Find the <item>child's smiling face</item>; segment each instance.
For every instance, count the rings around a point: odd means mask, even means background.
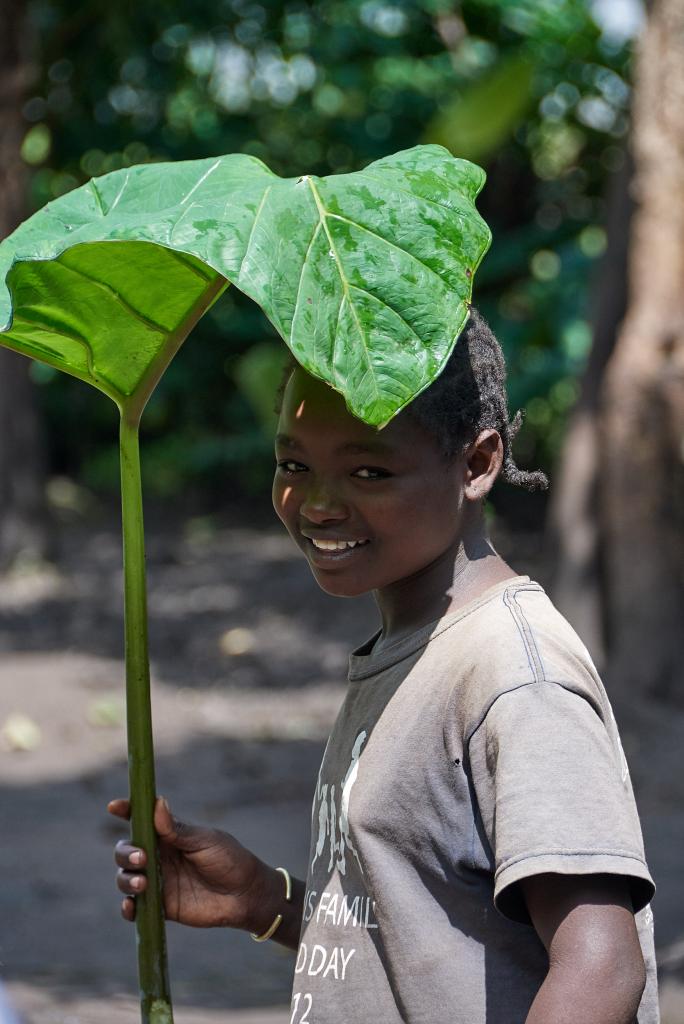
[[[406,414],[399,414],[380,432],[349,414],[340,395],[302,370],[296,368],[286,386],[278,426],[273,501],[276,512],[305,556],[321,589],[336,596],[353,596],[382,588],[421,572],[460,542],[464,507],[464,457],[446,461],[435,440]]]

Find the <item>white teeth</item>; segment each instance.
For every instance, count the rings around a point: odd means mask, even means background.
[[[316,539],[312,538],[312,542],[315,547],[322,550],[343,550],[347,548],[353,548],[359,544],[365,543],[365,541],[324,540]]]

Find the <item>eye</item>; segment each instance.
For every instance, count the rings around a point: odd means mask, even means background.
[[[277,468],[288,475],[293,475],[306,470],[307,467],[300,463],[293,460],[282,460],[277,462]]]
[[[388,471],[378,467],[361,467],[351,475],[366,480],[373,480],[386,478],[392,475]]]

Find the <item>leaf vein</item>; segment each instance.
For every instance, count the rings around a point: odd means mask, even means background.
[[[43,320],[39,317],[31,316],[22,311],[17,311],[16,317],[20,322],[35,326],[43,329],[47,332],[74,342],[82,346],[85,350],[87,368],[94,380],[100,379],[94,368],[93,353],[88,341],[80,335],[56,327],[48,322]],[[31,339],[26,339],[29,343]]]
[[[110,206],[108,212],[109,214],[117,206],[122,195],[127,186],[128,182],[130,178],[130,172],[126,172],[122,185],[114,200]]]
[[[269,185],[265,190],[258,207],[255,216],[247,241],[244,255],[241,261],[238,277],[242,275],[244,266],[248,256],[253,239],[256,226],[265,204],[267,198],[273,187],[273,185]]]
[[[95,183],[95,179],[91,179],[89,183],[91,192],[96,198],[99,209],[103,216],[106,215],[106,211],[104,203],[101,195]]]
[[[356,310],[349,294],[349,283],[343,271],[340,259],[334,241],[326,223],[326,218],[331,215],[324,208],[319,195],[310,177],[306,178],[314,197],[322,224],[335,259],[345,296],[349,301],[349,307],[356,324],[366,356],[367,365],[372,369],[372,363],[366,338]],[[380,399],[380,393],[376,376],[372,372],[372,378],[376,397]]]
[[[311,238],[306,250],[303,261],[298,283],[294,309],[291,324],[293,329],[298,310],[301,294],[301,288],[305,271],[307,266],[307,262],[312,248],[319,231],[322,225],[320,219],[315,227]]]
[[[179,205],[184,205],[190,197],[216,169],[221,164],[220,158],[214,163],[196,183],[190,190],[185,197],[181,200]]]
[[[445,281],[440,274],[417,256],[408,250],[400,246],[367,227],[342,215],[336,214],[329,214],[330,217],[347,223],[361,230],[382,241],[391,247],[406,255],[428,271],[444,285]]]
[[[331,356],[331,368],[334,382],[337,383],[337,376],[335,368],[335,364],[340,322],[342,316],[342,312],[346,298],[346,294],[343,293],[338,311],[333,338],[333,344]]]
[[[397,316],[405,325],[420,344],[423,347],[429,352],[430,350],[429,346],[420,336],[413,327],[399,311],[387,301],[380,298],[372,292],[357,285],[351,284],[349,288],[358,291],[371,297],[380,304],[384,306]]]
[[[69,272],[89,282],[108,293],[125,310],[136,319],[154,331],[165,336],[169,333],[169,329],[144,316],[122,297],[120,293],[107,283],[98,280],[80,270],[60,261],[60,265]]]

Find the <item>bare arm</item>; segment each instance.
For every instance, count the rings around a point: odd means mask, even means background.
[[[614,875],[574,875],[542,874],[523,880],[521,884],[531,919],[549,957],[548,973],[529,1011],[525,1024],[633,1024],[645,984],[646,974],[627,882]]]

